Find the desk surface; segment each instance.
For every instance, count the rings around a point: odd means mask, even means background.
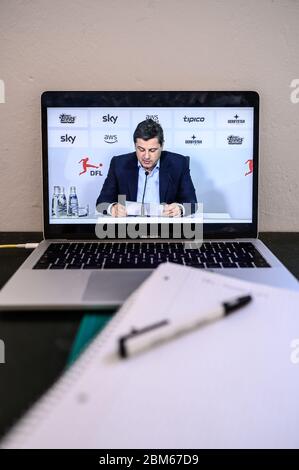
[[[4,434],[10,427],[41,394],[50,387],[64,369],[68,358],[69,352],[83,314],[66,312],[40,313],[23,313],[12,316],[0,315],[0,337],[5,343],[6,364],[0,364],[0,400],[2,404],[0,408],[0,436]],[[299,233],[261,233],[260,238],[287,267],[299,280]],[[0,250],[0,289],[26,258],[30,254],[30,250],[15,249]],[[39,241],[43,238],[41,233],[0,233],[0,243],[21,243],[27,241]]]

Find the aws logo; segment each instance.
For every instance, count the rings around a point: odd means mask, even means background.
[[[104,137],[104,142],[109,144],[113,144],[118,142],[118,139],[116,134],[112,135],[106,134]]]

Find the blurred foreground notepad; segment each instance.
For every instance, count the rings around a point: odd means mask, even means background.
[[[2,447],[13,448],[195,448],[265,447],[276,448],[299,447],[298,423],[299,419],[299,293],[276,289],[242,281],[209,272],[167,263],[160,266],[128,300],[77,361],[6,437],[2,442]],[[253,296],[253,301],[244,308],[225,318],[128,359],[118,358],[118,338],[135,327],[139,328],[168,317],[177,318],[212,310],[224,300],[248,293]]]

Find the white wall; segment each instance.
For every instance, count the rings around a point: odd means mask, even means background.
[[[42,228],[40,150],[40,94],[45,90],[169,90],[231,89],[256,90],[261,94],[260,203],[260,230],[299,231],[299,134],[298,130],[299,104],[293,104],[290,99],[292,80],[299,77],[299,0],[99,0],[0,0],[0,77],[5,83],[5,103],[0,104],[0,230],[34,231]]]

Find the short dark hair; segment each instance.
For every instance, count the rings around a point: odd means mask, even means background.
[[[160,124],[152,119],[146,119],[138,124],[135,131],[133,135],[134,143],[136,143],[138,137],[146,141],[153,138],[157,137],[160,145],[162,146],[164,142],[164,135],[163,130]]]

